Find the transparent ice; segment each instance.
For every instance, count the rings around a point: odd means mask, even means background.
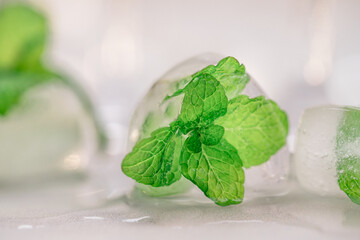
[[[163,104],[161,104],[165,96],[172,93],[185,83],[180,79],[185,79],[200,70],[210,65],[215,65],[224,57],[214,54],[204,54],[197,57],[192,58],[176,66],[168,72],[157,81],[138,105],[133,115],[129,131],[129,137],[127,147],[128,153],[138,140],[149,135],[154,130],[160,127],[166,126],[170,123],[175,120],[180,110],[182,98],[175,98]],[[279,195],[287,193],[287,182],[289,154],[286,145],[267,162],[259,166],[254,167],[245,170],[245,198],[261,195]],[[266,95],[252,78],[242,93],[252,97]],[[172,193],[180,192],[184,191],[190,187],[187,180],[181,180],[185,183],[176,183],[169,187],[165,187]],[[151,187],[137,184],[137,187],[147,194],[152,195],[157,190]]]
[[[337,141],[342,141],[344,140],[339,133],[338,129],[344,118],[344,114],[348,111],[360,111],[360,109],[346,107],[334,106],[321,106],[308,109],[303,113],[298,129],[296,141],[295,151],[293,156],[295,169],[298,181],[303,188],[313,193],[325,196],[346,196],[344,192],[339,188],[337,170],[338,156],[336,151],[349,155],[360,157],[359,147],[359,142],[350,142],[343,145],[347,149],[336,149]]]
[[[96,148],[96,138],[92,120],[76,95],[69,87],[59,83],[49,83],[39,85],[27,91],[21,98],[19,104],[12,109],[6,116],[0,118],[0,183],[2,186],[8,184],[20,184],[38,182],[46,182],[50,179],[54,179],[72,173],[81,173],[85,168],[87,164],[89,156]]]

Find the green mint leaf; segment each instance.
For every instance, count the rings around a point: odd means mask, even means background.
[[[250,80],[250,76],[246,73],[244,65],[239,63],[234,57],[227,57],[219,61],[219,62],[216,66],[210,65],[200,71],[196,73],[191,76],[193,78],[203,74],[209,74],[219,81],[224,88],[227,98],[231,99],[239,95],[243,90],[247,84]],[[176,91],[171,95],[166,96],[164,102],[172,98],[180,95],[184,93],[184,89],[179,89],[179,86]],[[190,78],[188,77],[178,81],[183,83],[186,79],[185,83],[188,83]]]
[[[241,95],[229,101],[228,112],[226,115],[216,120],[215,123],[224,127],[225,131],[224,136],[225,139],[236,148],[243,163],[245,168],[250,168],[248,167],[259,165],[265,162],[283,146],[285,145],[288,131],[288,122],[286,114],[272,101],[266,99],[262,96],[251,99],[245,95]]]
[[[200,140],[200,134],[198,132],[194,131],[192,132],[191,132],[189,137],[188,138],[187,137],[186,144],[188,148],[191,152],[196,153],[201,152],[202,148],[202,144]]]
[[[211,75],[219,81],[224,88],[228,99],[232,99],[240,94],[246,86],[250,79],[249,75],[245,71],[245,66],[239,63],[235,58],[231,57],[226,57],[220,61],[216,66],[212,65],[209,66],[195,74],[194,73],[194,77],[200,74],[206,73]]]
[[[122,163],[122,169],[125,174],[140,183],[156,187],[169,185],[180,179],[181,175],[179,165],[179,161],[183,139],[178,133],[174,133],[168,126],[157,130],[152,133],[151,137],[143,139],[136,144],[132,152],[125,157]]]
[[[49,29],[47,21],[44,15],[26,4],[15,3],[15,4],[4,5],[0,10],[0,115],[5,115],[17,104],[24,93],[29,89],[41,83],[48,82],[54,80],[60,80],[66,85],[70,87],[78,97],[84,107],[92,118],[98,135],[99,147],[103,149],[107,146],[107,138],[90,99],[83,89],[72,80],[59,74],[55,73],[43,66],[42,62],[42,58],[45,48]]]
[[[238,204],[242,202],[244,191],[244,172],[242,168],[242,163],[235,148],[225,140],[223,139],[216,145],[211,146],[203,145],[202,144],[200,152],[193,152],[190,139],[187,139],[182,150],[180,163],[183,176],[190,180],[202,190],[207,197],[214,201],[217,205],[226,206],[232,204]]]
[[[165,112],[164,113],[166,117],[170,119],[174,119],[178,116],[179,112],[178,109],[177,104],[173,102],[169,102],[165,109]]]
[[[178,120],[181,126],[181,131],[186,134],[193,129],[197,128],[200,126],[205,126],[213,122],[217,118],[226,114],[228,102],[225,92],[223,88],[219,82],[215,78],[208,74],[201,74],[196,77],[185,87],[184,91],[185,95],[183,101],[180,114]]]
[[[206,127],[201,129],[200,130],[200,142],[206,145],[215,145],[219,143],[224,134],[224,129],[222,126],[218,125],[210,125]]]
[[[335,151],[337,158],[337,167],[338,183],[341,190],[344,191],[353,202],[360,205],[360,155],[358,149],[360,149],[360,109],[354,108],[345,108],[345,111],[338,127],[336,139],[336,146]]]
[[[9,72],[11,73],[5,72],[0,72],[0,116],[4,116],[8,114],[12,108],[16,106],[25,92],[29,89],[37,85],[47,82],[53,79],[48,77],[50,76],[43,74],[27,73]]]
[[[166,102],[167,101],[184,93],[184,89],[188,83],[192,80],[193,76],[188,76],[186,77],[176,81],[173,83],[171,85],[172,88],[176,90],[175,91],[173,94],[169,95],[168,95],[164,98],[162,103]]]
[[[40,67],[41,57],[44,51],[48,30],[47,22],[43,15],[26,5],[18,4],[5,6],[0,10],[0,70],[4,71],[26,69],[26,70]]]
[[[173,93],[172,95],[168,95],[164,98],[163,102],[164,102],[170,99],[180,95],[184,93],[184,88],[180,89]]]

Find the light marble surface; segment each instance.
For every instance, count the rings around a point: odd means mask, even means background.
[[[111,201],[94,204],[90,201],[96,194],[86,193],[83,183],[66,183],[41,186],[36,189],[26,188],[6,190],[2,189],[0,193],[0,239],[154,239],[184,239],[188,238],[209,239],[217,239],[221,238],[232,239],[354,239],[360,239],[360,207],[345,198],[323,198],[307,194],[293,184],[289,193],[284,196],[249,199],[242,204],[237,206],[221,207],[215,205],[196,193],[170,198],[151,198],[145,197],[139,193],[127,193]]]

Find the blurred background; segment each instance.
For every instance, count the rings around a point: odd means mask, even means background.
[[[104,118],[110,118],[120,124],[116,128],[122,135],[126,130],[132,113],[137,103],[154,82],[158,78],[176,64],[196,55],[208,52],[234,56],[246,66],[248,72],[253,76],[268,95],[279,103],[289,114],[293,134],[300,114],[305,107],[326,103],[357,105],[360,99],[358,92],[360,88],[358,67],[360,67],[360,30],[357,26],[360,22],[360,2],[356,0],[337,1],[333,0],[282,0],[264,1],[236,0],[214,1],[210,0],[182,1],[156,0],[152,1],[132,0],[84,0],[70,1],[48,0],[33,0],[29,2],[45,12],[51,23],[51,41],[48,52],[50,61],[64,69],[87,88]]]

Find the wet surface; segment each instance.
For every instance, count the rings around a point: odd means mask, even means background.
[[[119,237],[152,239],[170,237],[174,239],[182,239],[186,237],[198,237],[210,239],[215,239],[221,237],[249,237],[266,238],[270,235],[280,239],[302,239],[306,238],[323,239],[360,239],[360,207],[345,198],[323,198],[307,194],[295,186],[291,186],[290,193],[284,196],[255,198],[245,200],[241,205],[224,207],[217,206],[209,201],[196,191],[183,196],[162,198],[156,198],[146,197],[139,192],[131,192],[114,200],[89,204],[88,198],[94,198],[94,195],[88,194],[85,199],[82,184],[67,184],[55,186],[30,189],[4,190],[0,192],[0,235],[6,239],[22,237],[29,239],[37,239],[45,236],[54,239],[93,239],[101,237],[108,239],[119,239]]]

